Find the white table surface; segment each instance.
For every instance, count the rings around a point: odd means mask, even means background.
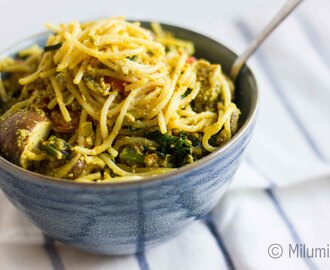
[[[30,0],[26,1],[18,0],[0,0],[0,7],[1,12],[0,19],[0,34],[1,38],[0,47],[0,51],[18,41],[33,34],[44,30],[44,25],[46,22],[53,23],[65,22],[75,20],[85,20],[93,18],[110,16],[115,15],[123,15],[126,17],[140,19],[150,19],[191,27],[199,26],[199,22],[207,23],[224,22],[233,21],[233,18],[254,16],[257,10],[272,9],[277,10],[286,0],[204,0],[200,1],[192,0],[169,0],[165,1],[139,0],[88,0],[75,1],[63,0],[50,1]]]

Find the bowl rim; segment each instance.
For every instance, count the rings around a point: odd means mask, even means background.
[[[24,169],[0,156],[0,170],[4,170],[10,174],[20,175],[19,180],[25,180],[41,184],[62,185],[69,187],[73,187],[94,188],[98,187],[103,189],[107,187],[113,188],[117,187],[136,186],[140,186],[147,183],[152,183],[160,181],[165,181],[184,174],[193,169],[196,169],[201,167],[220,156],[235,144],[247,131],[253,124],[257,114],[259,106],[259,91],[255,76],[249,66],[245,64],[242,70],[246,69],[249,73],[250,78],[255,87],[255,96],[251,101],[251,105],[249,113],[244,123],[236,134],[223,146],[199,160],[192,163],[176,169],[170,172],[162,173],[158,175],[144,177],[140,179],[133,179],[116,182],[108,182],[104,183],[100,182],[93,182],[89,183],[81,182],[76,182],[72,180],[44,175]],[[232,50],[213,38],[187,28],[166,23],[158,22],[163,26],[180,30],[188,34],[193,34],[221,46],[226,53],[237,56]],[[1,51],[0,58],[7,56],[13,52],[16,47],[22,46],[25,42],[29,42],[33,40],[37,40],[47,36],[52,32],[48,31],[43,31],[43,32],[32,35],[17,42],[8,48]],[[143,23],[151,24],[150,21],[134,20]],[[239,81],[240,76],[239,74],[238,79]]]

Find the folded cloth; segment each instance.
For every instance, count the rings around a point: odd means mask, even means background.
[[[261,101],[257,128],[246,158],[237,173],[230,189],[212,212],[203,219],[196,222],[177,237],[166,243],[140,254],[127,256],[101,256],[84,253],[57,242],[44,235],[12,206],[2,193],[0,193],[0,269],[10,270],[29,269],[89,269],[98,270],[105,269],[178,270],[261,269],[330,269],[330,219],[329,214],[330,194],[330,105],[330,25],[329,21],[330,5],[328,0],[317,0],[304,3],[269,39],[251,60],[250,64],[256,75],[260,91]],[[238,19],[227,25],[216,20],[212,23],[206,24],[199,20],[187,26],[212,37],[227,45],[237,51],[241,51],[276,11],[264,12],[247,20]]]

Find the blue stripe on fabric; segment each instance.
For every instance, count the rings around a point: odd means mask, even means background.
[[[272,85],[277,95],[281,101],[288,113],[290,115],[294,122],[305,138],[306,141],[316,156],[322,161],[326,161],[326,159],[309,132],[307,130],[289,102],[289,98],[286,95],[278,81],[275,77],[268,62],[261,52],[256,53],[256,57],[259,62],[261,66],[263,71]],[[252,40],[253,37],[252,32],[247,26],[244,22],[240,21],[236,23],[238,27],[244,37],[248,42]]]
[[[326,50],[319,36],[316,32],[310,21],[304,16],[300,13],[297,17],[302,29],[308,38],[317,53],[321,60],[327,67],[330,71],[330,55]]]
[[[222,238],[219,232],[216,227],[214,219],[214,217],[209,213],[203,218],[208,228],[215,239],[219,248],[221,251],[224,257],[226,265],[229,270],[235,270],[235,268],[233,262],[227,249],[226,248]]]
[[[299,245],[303,244],[294,226],[284,211],[278,200],[275,195],[273,190],[271,189],[266,189],[265,191],[269,197],[272,201],[278,213],[281,217],[287,226],[295,243]],[[309,269],[314,270],[315,270],[319,269],[312,259],[308,257],[304,257],[304,260]]]
[[[54,270],[64,270],[65,268],[63,263],[57,250],[53,239],[48,236],[44,234],[44,244],[43,246],[48,255],[52,266]]]
[[[248,162],[259,174],[261,176],[271,184],[271,188],[268,188],[264,190],[272,202],[279,215],[282,219],[286,225],[288,229],[295,244],[301,245],[302,243],[301,239],[297,231],[287,215],[284,211],[284,210],[274,193],[275,181],[266,175],[250,158]],[[304,257],[306,258],[303,258],[308,268],[312,270],[317,270],[319,269],[312,259],[308,257]]]
[[[140,252],[136,254],[136,256],[139,266],[141,270],[148,270],[150,269],[147,261],[145,256],[145,252],[143,251],[144,252]]]

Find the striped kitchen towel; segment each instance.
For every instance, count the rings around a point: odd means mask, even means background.
[[[49,269],[60,270],[64,269],[123,270],[131,269],[152,270],[209,270],[232,269],[244,270],[297,269],[330,269],[330,98],[330,4],[328,0],[315,0],[304,3],[269,39],[249,63],[254,71],[260,88],[261,100],[258,124],[246,158],[236,175],[231,187],[223,199],[209,215],[193,224],[179,236],[162,245],[140,254],[128,256],[98,256],[81,252],[57,242],[44,235],[12,206],[1,192],[0,197],[0,269],[8,270],[33,269]],[[194,24],[184,25],[206,34],[224,43],[238,52],[242,50],[276,11],[265,11],[247,20],[237,19],[227,26],[217,20],[207,25],[197,18]]]

